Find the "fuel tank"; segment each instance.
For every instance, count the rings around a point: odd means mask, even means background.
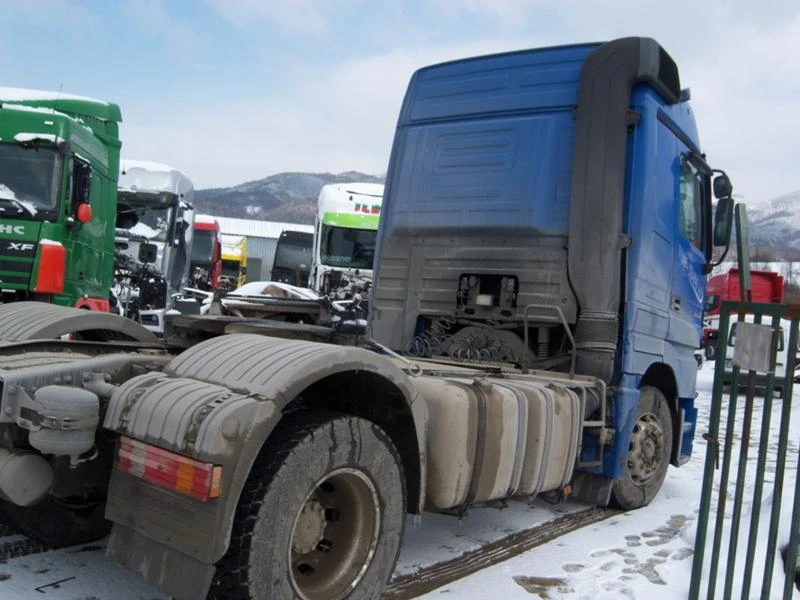
[[[426,508],[433,511],[450,509],[516,496],[528,496],[561,488],[569,482],[579,449],[583,412],[579,395],[564,385],[507,379],[423,376],[415,379],[415,385],[425,400],[429,410],[427,495]]]

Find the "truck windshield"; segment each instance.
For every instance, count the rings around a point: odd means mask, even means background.
[[[239,277],[239,269],[240,263],[236,260],[222,260],[222,276]]]
[[[349,268],[372,269],[377,234],[376,230],[353,229],[324,225],[321,231],[322,235],[320,247],[320,256],[322,264],[330,266]]]
[[[128,210],[136,214],[137,220],[136,224],[127,230],[133,235],[141,236],[151,241],[165,242],[170,238],[173,222],[174,207],[161,205],[145,205],[128,203],[124,210]],[[120,196],[120,203],[125,202]],[[121,205],[119,210],[123,210]]]
[[[16,144],[0,143],[0,208],[10,204],[25,210],[25,217],[34,216],[41,211],[52,211],[57,207],[63,164],[62,156],[54,149],[37,146],[26,147]],[[2,215],[6,217],[13,212],[6,209]]]
[[[284,240],[280,240],[276,252],[274,266],[280,268],[286,268],[293,269],[297,267],[303,269],[307,269],[311,261],[311,247],[308,245]]]
[[[720,304],[720,295],[708,295],[705,300],[705,304],[704,309],[707,312],[718,309]]]
[[[202,262],[208,264],[212,263],[214,246],[215,232],[208,230],[195,230],[192,245],[192,249],[191,258],[192,262]]]

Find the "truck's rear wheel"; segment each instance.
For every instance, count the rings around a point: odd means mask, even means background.
[[[376,598],[392,573],[399,551],[405,515],[405,496],[400,458],[390,439],[379,427],[363,419],[335,413],[308,412],[287,416],[270,438],[253,468],[242,494],[237,511],[229,550],[219,565],[209,598],[229,599],[301,598],[305,600]]]
[[[628,510],[645,506],[656,496],[664,480],[669,464],[672,447],[672,420],[666,400],[662,392],[657,388],[646,386],[640,390],[640,399],[636,419],[631,437],[624,475],[614,481],[612,492],[612,503],[621,508]]]

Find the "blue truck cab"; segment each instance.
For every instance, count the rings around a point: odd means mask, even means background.
[[[601,44],[584,44],[521,51],[455,61],[424,68],[413,74],[400,112],[387,175],[375,263],[377,277],[371,292],[370,334],[395,351],[459,362],[513,363],[524,369],[595,376],[607,384],[607,402],[586,406],[581,450],[573,493],[584,499],[631,508],[648,503],[661,486],[668,464],[681,465],[691,454],[697,412],[694,403],[697,367],[693,353],[700,341],[705,280],[715,246],[727,244],[730,236],[730,182],[723,172],[710,168],[701,149],[688,91],[681,88],[677,66],[662,47],[650,38],[624,38]],[[712,211],[713,195],[719,198],[716,217]]]

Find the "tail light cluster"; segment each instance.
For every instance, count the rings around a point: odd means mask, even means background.
[[[222,472],[222,466],[200,461],[123,436],[121,441],[116,468],[120,471],[138,477],[154,485],[189,496],[202,502],[219,497]]]

